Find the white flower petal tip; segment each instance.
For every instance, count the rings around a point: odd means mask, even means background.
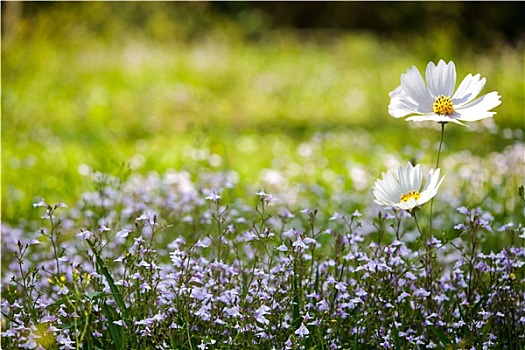
[[[374,202],[380,205],[391,207],[402,210],[411,211],[427,202],[435,196],[440,186],[444,179],[444,176],[439,179],[440,169],[431,169],[427,175],[425,185],[422,187],[423,178],[423,174],[419,164],[413,166],[409,161],[405,167],[399,166],[396,178],[393,172],[382,173],[382,179],[377,179],[373,186]]]
[[[394,118],[408,117],[406,121],[420,122],[425,121],[432,121],[440,123],[452,122],[460,125],[467,126],[464,122],[470,122],[492,117],[496,112],[490,111],[501,104],[500,95],[494,91],[478,97],[486,82],[486,78],[481,78],[479,73],[475,75],[469,74],[464,78],[456,90],[456,71],[454,62],[447,63],[441,59],[436,66],[432,61],[427,64],[425,80],[415,65],[408,69],[406,73],[401,74],[401,85],[389,93],[390,101],[387,112]]]

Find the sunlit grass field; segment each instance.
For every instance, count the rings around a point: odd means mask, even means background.
[[[42,330],[51,320],[26,326],[41,316],[36,299],[23,322],[41,348],[58,349],[64,334],[90,350],[110,344],[111,348],[230,348],[226,344],[257,348],[331,348],[327,339],[341,348],[368,349],[388,341],[396,349],[419,345],[397,331],[414,328],[426,343],[452,348],[493,341],[489,326],[502,331],[496,335],[510,347],[525,344],[525,340],[512,340],[514,326],[475,318],[491,288],[504,288],[523,303],[525,286],[521,250],[523,246],[524,202],[517,189],[525,184],[524,85],[523,44],[496,43],[483,49],[451,42],[441,28],[395,41],[367,31],[319,30],[258,30],[192,4],[168,7],[161,3],[123,6],[100,2],[53,5],[22,18],[15,31],[2,39],[2,292],[10,302],[3,308],[2,329],[6,347],[17,343],[4,326],[7,321],[14,328],[17,296],[8,282],[12,275],[41,262],[49,274],[47,310],[69,308],[72,298],[95,309],[78,324],[59,324],[60,332]],[[463,126],[446,124],[440,166],[446,177],[434,201],[434,234],[448,246],[437,259],[450,269],[467,269],[467,279],[465,315],[451,315],[460,302],[421,301],[417,318],[408,312],[413,304],[377,320],[384,305],[375,304],[363,322],[335,311],[338,300],[349,303],[333,276],[354,292],[374,294],[377,287],[418,269],[417,258],[431,256],[443,246],[420,249],[416,227],[408,214],[393,213],[375,204],[371,186],[382,173],[412,161],[427,169],[435,167],[441,128],[437,123],[411,123],[388,115],[389,93],[400,84],[400,75],[414,65],[422,72],[429,61],[455,61],[459,81],[469,73],[479,73],[488,80],[483,92],[498,91],[502,101],[494,117]],[[157,305],[156,287],[142,296],[139,288],[120,297],[119,264],[129,254],[136,258],[124,268],[121,284],[134,272],[141,273],[152,286],[163,286],[165,276],[145,273],[138,260],[170,265],[174,273],[185,264],[194,264],[193,273],[205,275],[201,281],[188,280],[187,299],[173,297],[174,308],[188,312],[172,324],[153,319]],[[237,319],[232,305],[210,303],[212,317],[232,317],[228,325],[207,323],[198,309],[205,304],[191,287],[212,285],[235,269],[242,270],[241,293],[247,317]],[[159,322],[156,327],[175,332],[143,335],[154,343],[145,346],[132,328],[124,330],[110,325],[105,334],[97,335],[107,318],[116,322]],[[516,264],[511,273],[498,271],[489,277],[471,272],[479,261],[497,265],[493,252],[509,251]],[[389,275],[376,271],[355,276],[365,258],[354,251],[361,241],[368,257],[390,264],[391,253],[407,265],[393,265]],[[288,300],[278,315],[266,316],[264,299],[250,282],[272,283],[271,273],[283,295],[268,294],[273,303]],[[421,277],[408,291],[414,296],[425,288],[437,292],[446,282]],[[326,311],[307,301],[316,293],[333,301]],[[515,309],[511,301],[489,304],[494,314]],[[262,245],[233,252],[251,239],[246,232],[255,232]],[[425,233],[429,230],[429,205],[423,207],[418,218]],[[381,292],[378,299],[396,301],[401,290]],[[474,329],[451,326],[459,319],[485,326]],[[445,324],[428,327],[434,311],[442,314]],[[293,271],[304,283],[288,280],[286,269],[293,261]],[[27,292],[24,301],[32,300],[30,283],[13,288]],[[304,237],[312,238],[304,252],[294,250]],[[31,254],[36,236],[46,249]],[[273,325],[266,338],[259,330],[269,321]],[[463,283],[442,292],[460,294]],[[55,244],[67,246],[68,253],[53,251]],[[222,288],[239,288],[232,277]],[[207,274],[214,258],[218,272]],[[393,330],[366,328],[377,323]],[[320,324],[308,324],[308,311]],[[525,314],[517,329],[525,329]],[[49,217],[56,213],[63,226]],[[16,265],[27,252],[26,264]],[[448,272],[437,268],[429,275]],[[310,338],[301,325],[309,325]],[[222,290],[210,291],[216,299]],[[457,239],[466,246],[451,245]],[[135,323],[137,332],[145,323]],[[142,234],[149,241],[141,245]]]
[[[392,118],[387,113],[388,93],[399,84],[399,75],[414,64],[422,70],[429,60],[455,60],[459,79],[471,72],[479,72],[488,79],[485,91],[499,90],[503,101],[493,121],[497,131],[489,134],[479,123],[468,129],[454,125],[447,129],[444,152],[465,150],[481,155],[502,151],[506,146],[523,140],[523,48],[499,47],[492,50],[466,51],[447,43],[438,33],[427,38],[407,38],[406,42],[385,42],[371,33],[343,32],[298,33],[290,30],[265,32],[257,39],[248,40],[234,23],[210,19],[203,14],[209,29],[191,36],[183,21],[172,23],[158,8],[142,27],[132,26],[122,14],[111,24],[102,21],[97,14],[107,15],[111,8],[102,4],[76,7],[58,6],[24,23],[15,40],[4,47],[2,63],[2,220],[15,222],[29,210],[32,202],[42,196],[70,203],[91,186],[89,176],[83,176],[87,167],[95,171],[112,172],[116,164],[129,163],[135,172],[164,171],[169,168],[182,169],[206,166],[187,158],[189,148],[205,148],[220,157],[214,168],[236,170],[245,185],[259,186],[261,169],[272,167],[274,152],[294,158],[299,145],[318,133],[328,132],[337,134],[337,142],[327,142],[321,153],[336,174],[345,175],[344,163],[359,162],[377,177],[385,166],[376,162],[377,154],[387,152],[397,153],[410,148],[405,157],[432,164],[434,152],[417,153],[423,140],[432,144],[439,141],[438,128],[412,129],[412,125]],[[371,139],[371,148],[347,147],[347,143],[364,134]],[[306,176],[305,181],[318,181],[314,176]]]

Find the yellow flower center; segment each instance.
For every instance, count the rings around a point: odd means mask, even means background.
[[[447,96],[441,95],[436,98],[436,99],[433,105],[433,109],[434,113],[441,115],[451,115],[454,111],[454,106],[451,98]]]
[[[418,191],[414,190],[413,190],[408,193],[404,194],[403,193],[400,197],[401,202],[407,202],[412,198],[416,200],[420,198],[421,195]]]

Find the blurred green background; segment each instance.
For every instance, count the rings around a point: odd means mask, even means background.
[[[256,187],[261,169],[273,167],[273,147],[279,143],[283,153],[295,154],[298,146],[319,132],[351,138],[363,133],[380,148],[344,149],[344,141],[324,151],[337,173],[339,163],[350,158],[365,163],[374,161],[371,152],[387,149],[393,152],[407,146],[418,148],[422,139],[436,142],[439,134],[433,125],[420,129],[388,115],[389,92],[399,85],[400,74],[414,64],[423,72],[428,61],[454,60],[459,80],[469,73],[479,73],[488,79],[483,93],[497,90],[503,98],[494,120],[478,123],[469,129],[453,126],[447,128],[446,141],[448,153],[467,148],[477,155],[502,150],[509,144],[523,141],[524,117],[524,2],[2,2],[2,221],[12,222],[37,216],[30,204],[44,197],[49,204],[63,201],[71,205],[90,187],[92,171],[113,172],[125,163],[135,172],[187,169],[194,173],[204,166],[219,170],[234,169],[243,181]],[[205,149],[218,156],[213,162],[201,163],[197,153],[189,163],[187,153]],[[378,176],[385,166],[369,164]],[[433,152],[421,160],[431,163],[436,156]]]

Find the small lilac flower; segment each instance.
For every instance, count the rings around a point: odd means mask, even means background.
[[[116,320],[118,321],[113,321],[113,324],[127,328],[127,327],[126,323],[122,320]]]
[[[303,324],[301,324],[301,325],[294,333],[300,337],[302,338],[308,335],[309,333],[309,331],[307,327]]]
[[[498,233],[499,232],[507,231],[509,228],[513,228],[514,226],[515,225],[511,222],[509,223],[508,223],[502,226],[498,229]]]
[[[47,209],[45,214],[42,217],[41,215],[41,219],[45,219],[54,218],[55,216],[51,214],[51,210],[49,209]]]
[[[116,238],[125,238],[130,234],[128,233],[133,232],[130,230],[125,228],[116,233]]]
[[[246,231],[244,237],[245,235],[244,240],[245,242],[249,242],[255,240],[259,240],[259,238],[256,234],[251,231]]]
[[[141,267],[145,267],[150,268],[151,266],[152,265],[144,260],[142,260],[137,264],[136,265],[136,266]]]
[[[57,334],[56,341],[61,345],[60,348],[62,350],[70,350],[75,349],[75,345],[74,341],[71,340],[69,336],[65,337],[64,336],[59,334],[58,336]]]
[[[287,209],[282,216],[284,218],[288,218],[286,219],[293,218],[296,216],[294,215],[289,211]]]
[[[307,247],[307,246],[301,238],[302,237],[297,237],[297,239],[296,241],[292,243],[292,246],[296,248],[295,251],[300,251],[302,249],[306,249]]]
[[[254,194],[258,196],[262,198],[261,199],[267,196],[268,194],[264,192],[264,189],[262,189],[257,193]]]
[[[151,287],[148,283],[144,282],[145,283],[140,284],[139,288],[142,290],[151,290]]]
[[[304,243],[308,245],[317,245],[318,242],[314,239],[309,237],[305,237],[303,240]]]
[[[405,292],[402,292],[397,298],[397,302],[400,302],[405,299],[405,298],[410,296],[410,294]]]
[[[283,233],[283,235],[286,239],[287,238],[291,239],[297,236],[298,234],[296,230],[292,229],[289,230]]]
[[[357,210],[355,210],[352,214],[353,217],[360,217],[363,215]]]
[[[191,291],[191,297],[198,300],[206,300],[212,298],[213,296],[206,288],[202,287],[193,287]]]
[[[101,225],[98,231],[101,232],[106,232],[112,230],[104,225]]]
[[[56,322],[57,318],[56,316],[52,315],[50,316],[44,316],[41,320],[40,322],[43,323],[51,323]]]
[[[45,202],[43,198],[37,203],[35,203],[34,202],[33,207],[46,207],[48,206]]]
[[[147,221],[149,220],[149,216],[147,216],[144,212],[143,214],[135,219],[135,221]]]
[[[436,345],[431,339],[429,343],[430,344],[427,344],[426,348],[431,349],[433,349],[437,347],[437,343]]]
[[[210,239],[206,237],[204,240],[200,240],[200,239],[195,243],[195,247],[205,248],[209,247],[210,243],[211,243]]]
[[[69,293],[69,289],[64,285],[62,285],[58,287],[59,289],[57,293],[63,295],[67,295]]]
[[[28,244],[29,246],[34,245],[42,244],[39,240],[35,239],[32,239]]]
[[[99,338],[103,336],[103,334],[97,331],[95,331],[91,334],[96,338]]]
[[[462,214],[465,215],[469,215],[470,213],[470,211],[464,206],[460,206],[462,207],[457,208],[457,211]]]
[[[92,237],[93,233],[87,230],[84,230],[82,231],[75,236],[82,238],[80,239],[82,239],[86,240]]]
[[[264,317],[264,315],[269,314],[269,312],[271,309],[271,308],[265,305],[263,305],[257,309],[255,313],[255,317],[257,322],[267,325],[269,324],[269,320]]]
[[[213,192],[204,198],[207,200],[210,200],[216,203],[220,202],[220,201],[222,197],[219,195]]]
[[[336,282],[335,285],[335,289],[340,290],[338,291],[346,292],[347,288],[346,284],[343,282]]]
[[[493,232],[491,225],[490,227],[490,222],[480,218],[480,219],[477,220],[477,224],[483,228],[490,232]]]
[[[284,244],[282,244],[275,249],[282,252],[284,252],[288,251],[288,247]]]
[[[237,306],[235,306],[231,308],[226,308],[225,311],[229,316],[234,317],[239,317],[240,315],[240,308]]]
[[[137,325],[153,325],[154,323],[154,319],[150,318],[146,318],[146,319],[138,321],[135,321],[134,324]]]
[[[12,329],[8,329],[4,332],[0,333],[1,336],[4,337],[13,337],[18,336],[18,333],[16,332]]]
[[[344,215],[342,215],[337,212],[335,212],[329,220],[338,220],[344,217],[342,216]]]
[[[430,292],[429,292],[422,288],[417,288],[413,293],[414,296],[419,297],[426,297],[430,295]]]
[[[466,230],[468,228],[465,224],[461,223],[454,226],[455,231],[456,230]]]
[[[362,299],[358,297],[351,299],[349,303],[351,304],[352,308],[356,306],[358,304],[362,304],[364,303]]]

